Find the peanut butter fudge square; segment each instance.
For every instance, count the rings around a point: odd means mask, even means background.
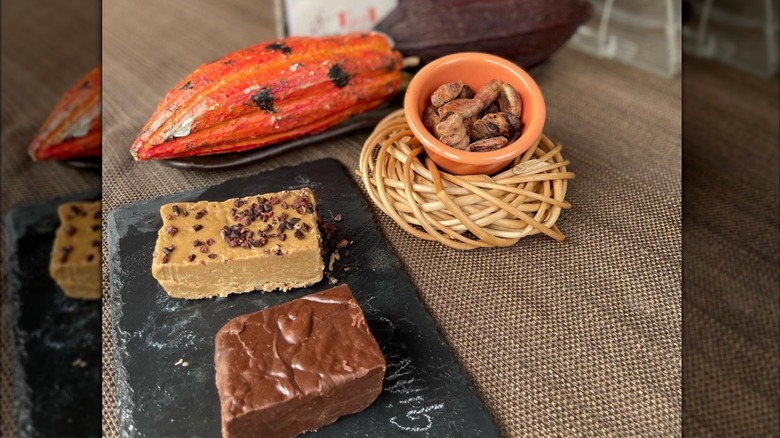
[[[78,202],[64,203],[58,207],[58,215],[60,224],[56,232],[49,267],[50,275],[68,297],[79,299],[101,299],[101,202]]]
[[[385,359],[376,341],[370,332],[361,309],[346,284],[233,319],[220,329],[215,338],[216,383],[221,405],[223,438],[276,437],[289,437],[330,424],[342,416],[359,412],[369,406],[380,395],[386,368]]]
[[[306,188],[297,190],[231,199],[221,202],[204,201],[187,203],[173,203],[162,206],[160,212],[164,223],[159,231],[153,258],[152,273],[171,297],[194,299],[260,290],[265,291],[279,290],[284,291],[317,283],[322,279],[324,267],[320,252],[320,236],[317,224],[316,205],[312,190]]]

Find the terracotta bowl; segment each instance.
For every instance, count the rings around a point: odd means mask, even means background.
[[[465,52],[451,55],[440,58],[427,65],[414,75],[407,89],[404,100],[405,117],[414,135],[420,140],[428,155],[439,167],[450,173],[459,175],[478,174],[493,174],[507,166],[511,161],[540,141],[546,114],[544,99],[536,82],[520,67],[505,59],[496,56],[480,53]],[[458,150],[443,143],[425,128],[422,119],[422,114],[426,107],[430,105],[430,96],[441,84],[461,80],[475,91],[492,79],[499,79],[513,86],[522,100],[523,110],[522,114],[523,132],[516,141],[497,151],[485,152],[469,152]]]

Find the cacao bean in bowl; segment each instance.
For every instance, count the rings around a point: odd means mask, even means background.
[[[519,156],[540,141],[545,121],[546,111],[543,96],[538,86],[528,73],[515,64],[503,58],[483,53],[465,52],[442,57],[428,64],[412,77],[404,98],[405,117],[414,135],[419,139],[428,155],[440,168],[452,174],[464,175],[475,174],[491,175],[503,169]],[[423,113],[431,103],[430,97],[441,85],[452,82],[461,81],[475,92],[494,78],[512,86],[522,101],[522,126],[520,135],[512,142],[501,149],[484,152],[474,152],[459,150],[442,142],[424,126]]]

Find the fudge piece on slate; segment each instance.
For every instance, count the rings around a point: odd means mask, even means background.
[[[322,280],[324,267],[320,251],[320,237],[317,221],[315,198],[309,188],[231,199],[223,202],[206,201],[168,204],[161,207],[162,227],[159,231],[153,258],[152,273],[169,295],[178,298],[197,299],[258,290],[267,291],[305,287]]]
[[[69,298],[84,299],[101,299],[101,202],[74,202],[62,204],[58,208],[58,216],[61,224],[56,231],[49,267],[50,275]]]
[[[380,394],[386,367],[384,356],[366,324],[363,313],[346,285],[340,286],[233,319],[220,329],[215,338],[216,382],[221,405],[223,438],[258,437],[290,437],[332,423],[342,416],[358,412],[369,406]]]

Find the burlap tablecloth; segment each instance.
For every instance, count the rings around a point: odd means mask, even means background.
[[[54,162],[33,163],[27,156],[27,146],[62,94],[100,61],[100,2],[96,0],[83,0],[68,2],[47,0],[34,2],[18,1],[2,1],[2,70],[0,74],[2,81],[2,136],[0,142],[2,165],[0,212],[4,215],[10,209],[30,202],[79,192],[100,186],[100,175],[98,171],[79,170]],[[2,236],[2,301],[0,347],[0,386],[2,393],[0,408],[0,434],[10,437],[15,435],[11,384],[12,378],[9,359],[11,350],[8,334],[8,318],[4,235]]]
[[[564,145],[563,151],[577,175],[567,195],[574,208],[564,213],[558,224],[568,237],[562,245],[542,236],[531,237],[510,248],[462,252],[411,237],[376,210],[376,218],[415,283],[424,302],[505,435],[680,435],[681,423],[681,218],[680,79],[661,79],[615,63],[595,59],[570,50],[562,50],[537,76],[549,109],[545,133]],[[226,2],[146,0],[104,3],[104,203],[106,210],[141,199],[216,184],[229,178],[330,156],[354,170],[367,131],[329,141],[238,170],[207,172],[176,171],[154,162],[134,163],[127,149],[165,93],[196,66],[248,45],[274,37],[271,2],[251,0]],[[113,363],[107,306],[104,310],[105,332],[104,434],[116,434],[115,394],[112,387]]]

